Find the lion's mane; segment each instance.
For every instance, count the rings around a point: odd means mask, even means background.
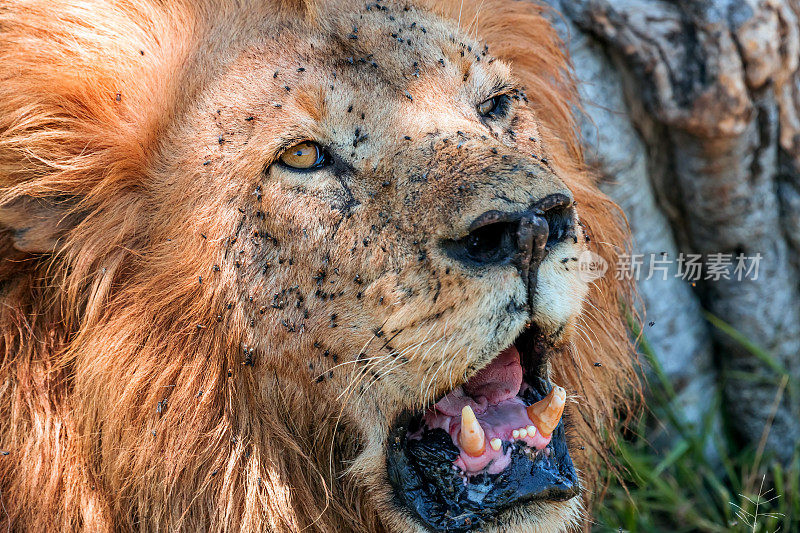
[[[242,324],[231,324],[222,336],[202,327],[213,319],[213,287],[195,283],[191,273],[172,268],[152,277],[139,275],[141,261],[168,264],[146,228],[166,227],[178,234],[189,229],[167,220],[143,221],[151,160],[165,125],[178,120],[200,82],[210,75],[199,48],[215,46],[213,38],[257,18],[316,17],[313,3],[291,2],[115,0],[111,1],[67,0],[57,5],[43,0],[0,1],[0,221],[7,230],[0,234],[0,445],[0,529],[112,531],[121,529],[298,530],[313,523],[321,530],[379,530],[374,508],[351,481],[336,479],[327,467],[328,455],[313,456],[303,442],[304,419],[312,419],[313,412],[285,412],[280,395],[303,395],[295,384],[279,388],[273,405],[256,405],[250,392],[259,385],[251,374],[240,372],[239,346]],[[433,1],[432,8],[488,43],[494,55],[509,61],[535,106],[552,162],[575,195],[594,250],[613,265],[627,234],[622,214],[596,187],[592,174],[584,167],[575,120],[576,91],[562,47],[540,6],[505,0]],[[630,288],[610,274],[593,283],[574,346],[553,359],[554,380],[578,392],[577,402],[569,407],[576,462],[590,487],[629,393],[636,386],[622,305],[630,301]],[[55,254],[35,254],[24,250],[58,241]],[[177,245],[169,254],[193,254],[193,247]],[[112,397],[97,383],[120,383]],[[328,443],[330,435],[316,435],[317,443]],[[143,429],[154,438],[143,442]]]

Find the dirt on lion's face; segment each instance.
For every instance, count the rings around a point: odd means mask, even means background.
[[[415,10],[359,8],[320,14],[330,27],[308,31],[287,29],[273,43],[249,48],[206,95],[203,110],[215,120],[199,119],[194,136],[207,140],[209,164],[200,172],[241,186],[229,197],[228,225],[215,227],[207,247],[228,283],[235,307],[222,320],[250,323],[245,342],[254,376],[302,381],[308,401],[322,413],[317,424],[337,424],[336,432],[362,436],[349,467],[370,486],[387,514],[437,530],[462,531],[487,528],[530,506],[530,523],[549,510],[567,524],[575,508],[558,503],[578,494],[578,480],[566,449],[563,428],[539,428],[526,438],[518,434],[536,426],[524,410],[548,394],[547,358],[566,340],[588,289],[577,272],[576,258],[586,245],[571,192],[550,165],[528,97],[505,63],[450,24]],[[474,458],[460,444],[462,408],[467,406],[476,413],[483,451]],[[499,367],[500,376],[485,377],[482,386],[473,385],[478,370]],[[174,173],[198,163],[195,154],[176,163]]]
[[[155,421],[142,414],[135,426],[161,450],[176,450],[170,431],[187,431],[186,412],[196,409],[219,413],[218,424],[196,424],[198,444],[215,451],[228,441],[239,456],[208,453],[210,477],[196,465],[191,478],[213,486],[223,474],[243,509],[251,509],[277,531],[309,526],[418,531],[553,531],[571,528],[580,517],[580,482],[572,459],[581,444],[567,438],[573,394],[592,395],[579,388],[579,329],[590,287],[578,269],[578,256],[588,248],[589,234],[581,218],[584,197],[600,194],[568,172],[579,167],[550,118],[544,122],[540,95],[528,92],[513,63],[452,22],[414,5],[398,2],[316,4],[303,20],[287,17],[251,27],[221,48],[189,54],[186,69],[201,80],[157,131],[139,197],[125,203],[145,225],[130,239],[141,256],[114,271],[120,291],[106,287],[109,310],[95,312],[92,327],[78,337],[74,392],[81,398],[106,398],[82,432],[113,417],[114,388],[95,367],[81,374],[82,353],[101,354],[130,349],[129,361],[108,361],[111,376],[152,374],[147,385],[119,397],[160,398]],[[146,489],[130,489],[140,463],[105,465],[101,458],[96,474],[107,490],[143,500]],[[169,350],[187,352],[181,364],[148,358],[155,370],[132,370],[146,348]],[[131,436],[121,422],[105,433],[103,445],[122,449]],[[17,249],[38,254],[35,244],[17,229]],[[312,504],[304,516],[302,497],[332,498],[330,505]],[[161,514],[137,519],[151,527],[173,519]],[[68,240],[67,257],[78,257],[78,239]],[[195,511],[183,519],[202,525],[202,511]],[[589,210],[594,218],[607,216],[595,203]],[[12,215],[5,213],[4,225],[14,228]]]

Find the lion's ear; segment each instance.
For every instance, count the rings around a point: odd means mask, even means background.
[[[59,244],[70,230],[77,225],[81,218],[81,214],[74,212],[75,200],[68,198],[35,198],[27,196],[22,196],[0,206],[0,226],[10,232],[12,241],[16,249],[25,252],[39,254],[56,252]]]

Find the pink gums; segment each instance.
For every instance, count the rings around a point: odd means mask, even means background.
[[[533,424],[527,415],[526,404],[517,396],[524,384],[519,352],[513,345],[505,350],[494,360],[466,383],[446,396],[425,414],[424,419],[429,429],[439,428],[447,431],[461,452],[454,465],[469,475],[484,471],[494,475],[501,472],[511,463],[511,449],[494,451],[489,444],[492,439],[498,438],[505,442],[522,441],[531,448],[542,449],[550,442],[551,437],[543,437],[538,430],[534,436],[513,439],[512,430],[524,428]],[[461,425],[461,411],[466,404],[472,408],[485,434],[485,451],[480,457],[473,457],[462,450],[458,442]]]

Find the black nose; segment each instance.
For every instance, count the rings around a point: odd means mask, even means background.
[[[444,245],[450,255],[467,266],[482,267],[495,265],[512,264],[518,268],[525,279],[530,271],[534,271],[545,257],[549,249],[566,239],[575,237],[573,201],[565,194],[552,194],[538,201],[527,210],[519,212],[488,211],[479,216],[471,223],[468,235],[456,241],[450,241]]]

